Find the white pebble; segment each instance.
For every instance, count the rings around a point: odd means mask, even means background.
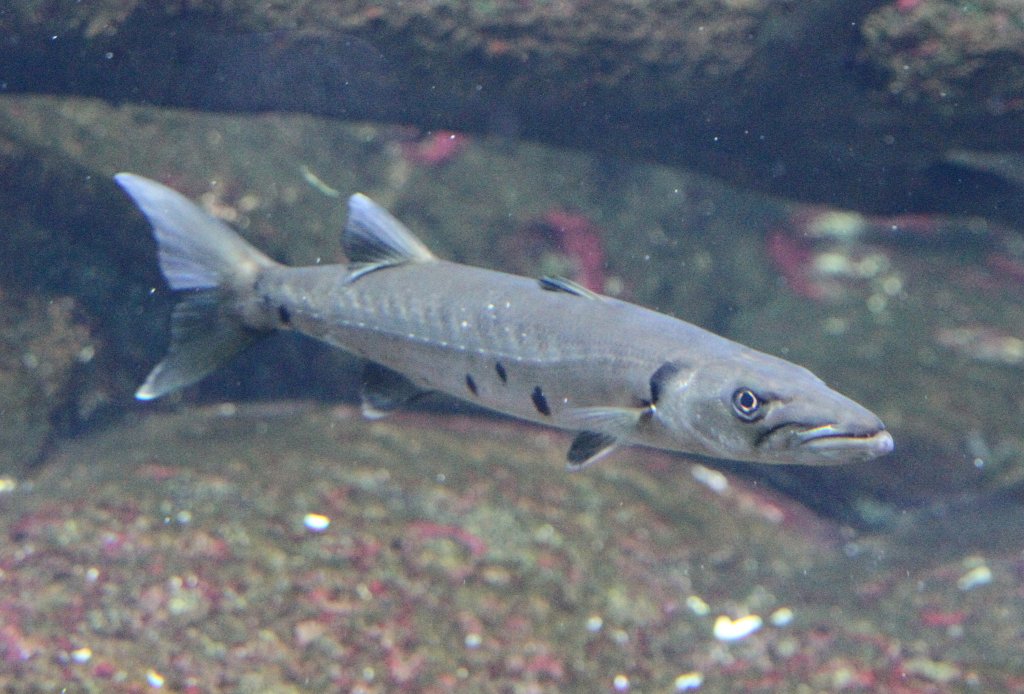
[[[304,517],[303,524],[309,530],[315,532],[321,532],[327,529],[331,522],[329,517],[321,514],[311,513],[307,513]]]
[[[958,588],[965,591],[970,590],[976,587],[990,583],[993,577],[992,573],[989,567],[985,565],[980,565],[969,570],[958,579],[957,584]]]
[[[729,485],[728,478],[721,472],[706,467],[698,464],[691,467],[691,475],[698,481],[717,493],[722,494],[728,489]]]
[[[784,627],[791,623],[794,617],[794,613],[793,610],[787,607],[781,607],[777,609],[770,615],[769,620],[771,624],[777,627]]]
[[[87,663],[91,659],[93,654],[90,648],[86,647],[82,647],[72,651],[70,654],[71,659],[75,662],[81,664]]]
[[[601,630],[603,626],[603,620],[601,616],[597,615],[591,615],[586,622],[586,628],[588,632],[595,633]]]
[[[613,680],[613,686],[616,692],[624,692],[629,691],[630,687],[629,678],[623,674],[617,674]]]
[[[691,595],[686,598],[686,604],[692,613],[698,616],[707,616],[710,612],[710,606],[699,596],[695,595]]]
[[[761,628],[763,624],[762,617],[752,614],[734,620],[725,615],[719,616],[716,620],[713,629],[714,636],[721,641],[735,641],[746,637],[752,634]]]
[[[149,669],[146,674],[146,678],[149,685],[154,688],[162,688],[165,682],[165,677],[153,669]]]
[[[703,675],[699,672],[693,671],[679,675],[674,682],[675,691],[680,692],[694,690],[700,688],[703,683]]]

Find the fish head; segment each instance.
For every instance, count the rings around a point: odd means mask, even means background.
[[[778,358],[750,350],[720,361],[680,370],[660,386],[660,397],[654,408],[655,418],[678,449],[726,459],[775,464],[832,465],[867,460],[889,453],[893,448],[893,441],[879,417],[854,401],[831,389],[807,369]]]

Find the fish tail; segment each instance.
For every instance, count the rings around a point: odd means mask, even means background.
[[[209,215],[179,193],[154,181],[129,173],[118,173],[114,179],[131,197],[151,223],[157,244],[160,268],[171,289],[186,292],[172,313],[170,346],[165,357],[150,373],[134,395],[141,400],[151,400],[196,382],[213,371],[266,332],[265,328],[248,324],[239,307],[247,294],[252,292],[257,276],[276,263],[247,242],[227,225]]]

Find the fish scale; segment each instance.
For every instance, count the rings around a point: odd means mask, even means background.
[[[557,402],[571,394],[575,406],[634,404],[645,395],[649,376],[665,354],[658,343],[667,343],[661,315],[649,311],[649,327],[632,326],[631,333],[641,339],[647,331],[651,336],[636,342],[608,336],[596,341],[590,328],[607,322],[620,309],[614,299],[580,309],[578,296],[544,291],[534,281],[463,265],[444,263],[444,267],[428,270],[412,265],[384,268],[347,285],[338,282],[336,268],[273,268],[267,272],[260,288],[267,304],[287,306],[295,329],[366,357],[373,354],[420,385],[466,398],[465,374],[469,374],[481,388],[478,404],[549,424],[559,424]],[[540,414],[529,395],[536,386],[555,395],[551,415]],[[450,286],[464,289],[456,303],[441,301]],[[615,377],[597,380],[586,375],[596,368]],[[500,361],[507,371],[508,382],[503,384],[494,367]],[[497,293],[492,287],[512,281],[509,293]],[[417,292],[395,290],[399,286],[419,288]],[[564,320],[576,308],[576,321]],[[431,286],[441,276],[445,286]]]

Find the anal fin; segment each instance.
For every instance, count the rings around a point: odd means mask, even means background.
[[[423,395],[429,391],[415,384],[401,373],[370,361],[364,368],[360,393],[362,415],[368,419],[381,419],[396,409]]]
[[[582,431],[574,438],[567,455],[567,468],[571,471],[580,470],[591,465],[609,453],[616,447],[618,442],[617,438],[609,434],[590,431]]]

